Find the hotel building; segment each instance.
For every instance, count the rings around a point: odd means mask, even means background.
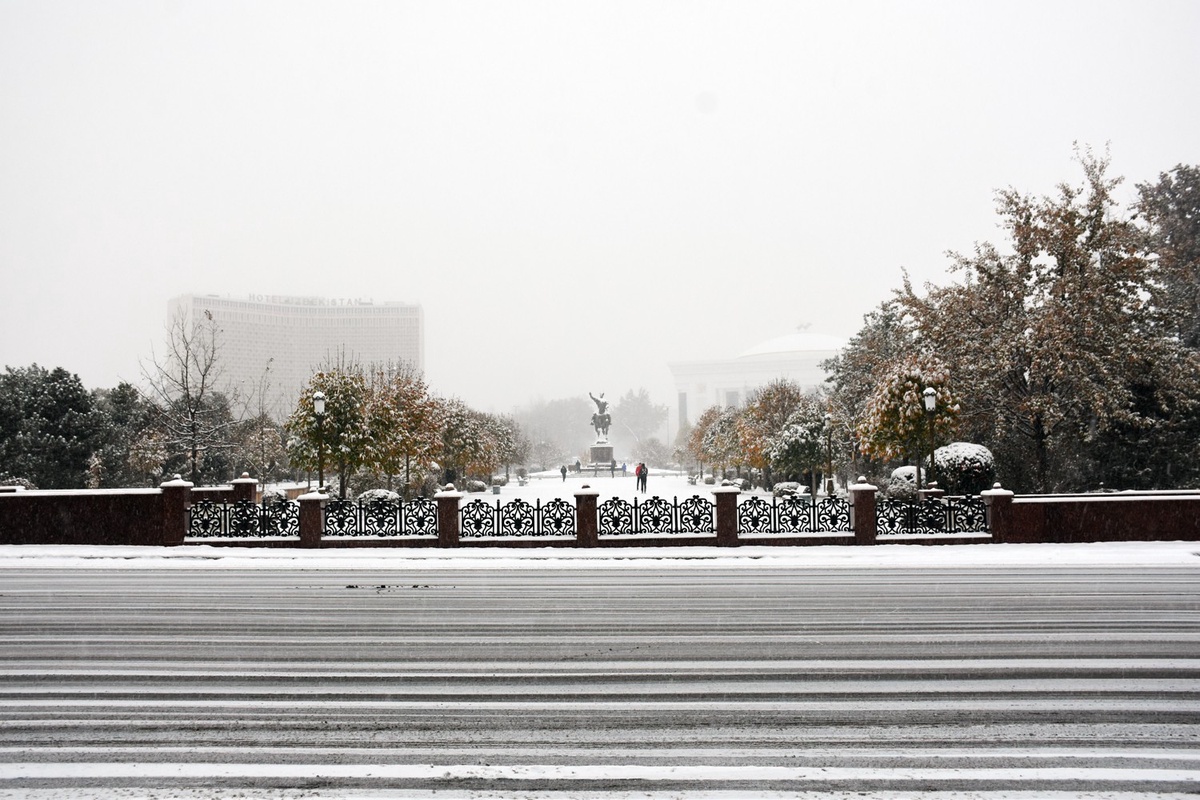
[[[209,314],[220,330],[220,362],[226,390],[235,390],[244,398],[258,393],[265,380],[269,387],[264,399],[267,411],[280,420],[291,412],[312,374],[324,365],[343,361],[362,365],[407,363],[419,371],[424,372],[423,308],[417,304],[350,299],[253,294],[239,297],[190,294],[172,298],[168,304],[169,320],[182,313],[188,320],[200,320]]]

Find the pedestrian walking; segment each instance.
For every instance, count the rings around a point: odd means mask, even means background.
[[[639,463],[635,469],[636,485],[637,491],[646,492],[647,469],[646,465],[643,463]]]
[[[567,473],[567,468],[565,465],[561,465],[560,471],[562,478],[562,480],[565,484],[565,480]]]

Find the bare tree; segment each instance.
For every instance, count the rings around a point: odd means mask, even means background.
[[[220,329],[206,309],[202,319],[190,319],[186,313],[177,310],[168,323],[165,352],[161,356],[152,349],[150,362],[141,364],[142,375],[158,405],[160,429],[164,432],[165,444],[171,457],[185,457],[191,481],[199,482],[203,474],[206,460],[230,450],[229,433],[235,421],[231,411],[231,398],[218,391],[222,370],[220,360]]]

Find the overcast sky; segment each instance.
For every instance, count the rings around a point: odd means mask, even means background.
[[[849,337],[908,272],[918,281],[947,282],[945,252],[998,238],[993,191],[1009,186],[1040,195],[1079,177],[1073,142],[1108,150],[1128,189],[1179,163],[1200,164],[1200,3],[1196,2],[500,2],[80,2],[0,0],[0,364],[65,366],[92,388],[139,380],[139,363],[162,338],[168,297],[187,292],[302,294],[419,302],[425,308],[427,377],[434,390],[494,412],[542,399],[649,388],[660,402],[673,403],[668,362],[733,355],[807,322],[811,331]]]

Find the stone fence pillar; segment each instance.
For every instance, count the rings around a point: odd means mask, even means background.
[[[184,544],[188,523],[187,519],[190,500],[190,494],[193,483],[183,480],[179,474],[175,474],[172,479],[161,484],[163,517],[162,522],[162,545],[167,546],[178,546]]]
[[[877,487],[867,483],[864,477],[860,476],[855,484],[849,487],[849,498],[851,523],[856,545],[872,545],[876,543],[877,528],[876,499]]]
[[[740,494],[740,489],[735,486],[721,486],[712,490],[715,500],[717,546],[725,547],[735,547],[739,545],[737,511],[737,499]]]
[[[450,548],[459,546],[461,526],[459,511],[460,500],[464,495],[456,490],[452,483],[446,485],[444,490],[433,495],[437,505],[438,547]]]
[[[300,538],[300,547],[305,548],[320,548],[324,530],[324,508],[329,496],[319,489],[303,495],[298,498],[300,509],[299,516]]]
[[[251,478],[247,472],[243,472],[239,478],[235,479],[230,482],[233,489],[233,502],[243,501],[252,502],[256,501],[257,488],[258,482],[256,478]]]
[[[598,547],[598,520],[597,505],[598,491],[585,484],[575,493],[576,509],[577,546],[587,548]]]
[[[1003,489],[998,481],[992,489],[983,491],[981,495],[986,505],[988,529],[995,542],[1006,542],[1013,540],[1013,519],[1012,510],[1014,493]]]

